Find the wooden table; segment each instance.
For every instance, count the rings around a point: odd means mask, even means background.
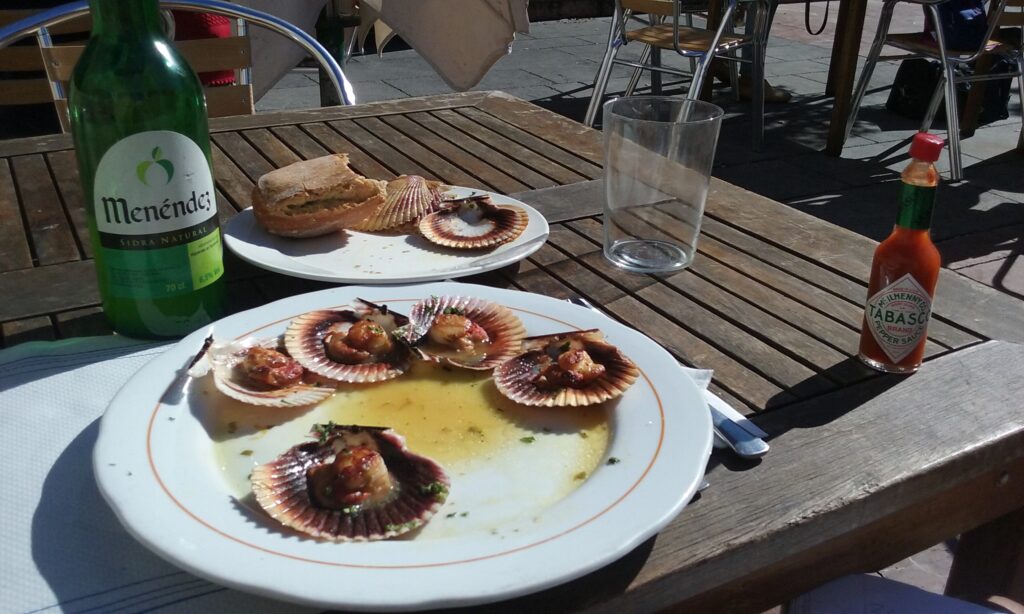
[[[953,592],[975,598],[988,590],[1006,590],[1024,571],[1020,555],[1024,541],[1024,346],[1013,344],[1024,339],[1024,304],[952,272],[942,271],[928,346],[929,359],[919,374],[906,378],[879,376],[854,360],[873,241],[728,184],[713,182],[697,260],[690,270],[662,277],[631,275],[607,265],[600,252],[600,134],[540,108],[499,93],[471,93],[349,107],[224,119],[212,124],[219,207],[225,217],[248,205],[251,186],[261,173],[301,158],[345,150],[358,170],[381,179],[408,172],[517,195],[541,210],[552,223],[550,243],[521,264],[468,280],[562,297],[581,293],[661,343],[684,362],[716,370],[713,388],[772,434],[772,452],[760,463],[741,462],[729,454],[714,453],[708,470],[711,487],[660,534],[614,564],[569,584],[502,605],[509,611],[525,608],[645,611],[683,605],[691,611],[757,611],[845,573],[878,569],[947,538],[965,532],[951,582]],[[77,175],[68,138],[61,136],[0,143],[0,314],[4,343],[106,332],[99,309]],[[227,259],[233,308],[241,309],[325,285],[272,274]]]

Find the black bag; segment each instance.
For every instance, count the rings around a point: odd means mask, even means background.
[[[922,59],[912,59],[901,62],[886,104],[888,110],[898,115],[912,119],[923,119],[930,99],[938,83],[941,72],[941,66],[939,62]],[[987,81],[978,121],[980,125],[1008,118],[1008,103],[1012,83],[1010,78]],[[1011,73],[1015,68],[1015,64],[1002,55],[994,59],[990,74]],[[957,88],[957,99],[958,108],[962,109],[973,83],[958,83]],[[936,114],[936,119],[945,120],[944,99]],[[974,70],[966,67],[965,72]]]

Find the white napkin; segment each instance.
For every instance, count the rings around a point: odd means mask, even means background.
[[[465,91],[477,85],[494,63],[509,52],[516,32],[528,33],[529,29],[527,2],[523,0],[477,0],[470,2],[463,0],[366,0],[365,5],[371,18],[378,16],[396,34],[400,36],[428,62],[448,85],[459,91]]]
[[[156,608],[164,612],[272,612],[309,610],[228,589],[199,578],[168,564],[135,541],[123,528],[97,490],[92,469],[92,449],[98,433],[98,420],[110,399],[137,370],[167,346],[114,337],[94,337],[55,342],[35,342],[0,351],[0,447],[3,451],[5,483],[0,492],[0,507],[4,512],[4,522],[0,523],[0,557],[4,567],[0,579],[0,612],[23,612],[44,610],[141,612]]]
[[[680,365],[681,368],[703,392],[705,399],[709,405],[713,406],[734,421],[745,430],[752,435],[763,439],[769,437],[766,433],[749,420],[738,411],[708,389],[713,375],[713,370],[695,369]],[[728,445],[716,434],[714,438],[714,445],[718,448],[724,448]]]

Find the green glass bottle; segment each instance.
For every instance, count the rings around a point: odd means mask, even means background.
[[[93,24],[92,35],[73,74],[70,86],[69,110],[103,307],[114,330],[130,336],[149,338],[178,338],[223,315],[224,302],[222,246],[213,183],[205,100],[197,76],[162,34],[158,0],[90,0]]]

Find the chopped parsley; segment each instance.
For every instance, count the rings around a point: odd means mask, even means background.
[[[620,463],[621,461],[619,458],[615,457],[609,457],[607,461],[606,462],[607,465],[614,465]]]
[[[569,351],[571,347],[571,343],[569,341],[565,341],[559,348],[559,352],[562,353],[567,352]]]
[[[314,424],[312,433],[318,437],[319,442],[324,443],[333,432],[337,425],[332,421],[330,421],[326,424]]]
[[[234,434],[238,429],[238,423],[234,421],[232,421],[227,424],[227,432],[230,434]]]
[[[527,444],[531,444],[535,442],[536,438],[533,436],[527,436],[525,437],[520,438],[520,442]]]
[[[456,516],[456,514],[457,513],[454,512],[446,514],[446,518],[452,518]]]
[[[469,513],[467,510],[466,512],[462,512],[458,515],[461,517],[466,517],[470,514]]]
[[[587,472],[583,471],[579,472],[574,475],[574,480],[580,481],[586,479],[587,475]]]
[[[242,451],[239,453],[243,456],[252,456],[254,451],[250,449],[246,449]]]
[[[447,307],[442,310],[442,314],[451,315],[456,315],[465,316],[465,310],[461,308],[457,307]]]
[[[480,427],[475,425],[470,425],[467,429],[468,432],[482,436],[485,435],[483,431]]]
[[[422,494],[438,496],[446,496],[448,491],[446,486],[440,482],[435,481],[423,486],[419,487]]]

